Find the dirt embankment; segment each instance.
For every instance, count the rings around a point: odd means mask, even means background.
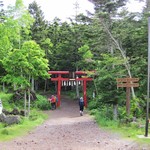
[[[63,98],[62,102],[61,107],[53,111],[52,110],[45,112],[49,114],[49,118],[46,122],[39,126],[34,130],[24,137],[20,137],[14,140],[7,142],[1,142],[0,145],[0,150],[138,150],[142,149],[146,150],[146,148],[142,147],[136,145],[135,142],[126,140],[121,138],[116,134],[113,134],[98,127],[98,126],[91,116],[90,116],[86,113],[82,116],[79,115],[79,111],[78,104],[76,101],[72,101],[66,98]]]

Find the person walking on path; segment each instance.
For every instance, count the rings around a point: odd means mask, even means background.
[[[84,102],[83,97],[80,97],[79,102],[80,115],[81,116],[83,116],[84,104]]]

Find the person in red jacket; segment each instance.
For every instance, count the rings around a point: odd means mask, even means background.
[[[52,95],[50,99],[49,100],[51,104],[52,110],[56,109],[56,96]]]

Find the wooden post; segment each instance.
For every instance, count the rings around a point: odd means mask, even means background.
[[[57,106],[59,107],[61,103],[60,100],[61,96],[60,98],[61,92],[61,74],[59,74],[58,79],[58,85],[57,89],[58,87],[57,94],[58,101]]]
[[[138,87],[139,85],[139,83],[134,83],[139,81],[139,78],[132,78],[128,77],[126,78],[120,78],[116,79],[117,81],[117,87],[126,87],[126,111],[127,115],[130,115],[130,88],[133,87]]]
[[[126,111],[129,116],[130,114],[130,87],[126,87]]]
[[[87,107],[87,103],[86,90],[86,80],[84,80],[83,83],[83,96],[85,107]]]

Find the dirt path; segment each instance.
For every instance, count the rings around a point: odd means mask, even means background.
[[[61,107],[59,109],[52,111],[47,111],[49,118],[46,122],[24,137],[20,137],[16,139],[9,142],[6,142],[0,143],[0,150],[138,150],[134,142],[121,139],[116,133],[115,135],[107,132],[102,129],[100,129],[92,118],[92,117],[85,113],[84,116],[79,116],[79,110],[77,102],[73,101],[69,101],[66,97],[62,101]]]

